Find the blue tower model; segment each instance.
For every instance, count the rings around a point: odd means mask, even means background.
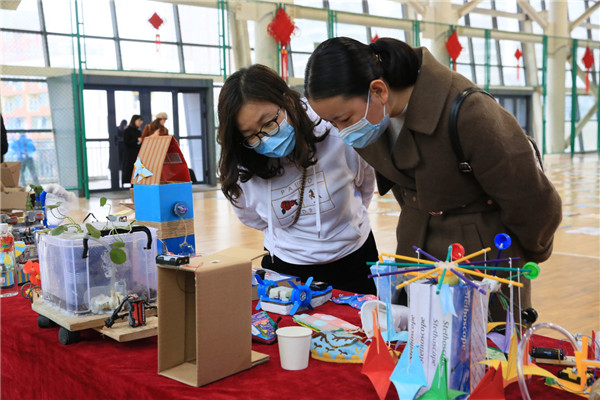
[[[136,220],[145,225],[158,228],[158,237],[168,248],[163,250],[178,254],[194,254],[195,243],[192,186],[187,166],[176,140],[171,136],[161,136],[159,137],[147,137],[141,147],[131,180],[133,187],[133,194]]]

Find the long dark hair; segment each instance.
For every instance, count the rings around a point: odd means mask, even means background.
[[[135,122],[140,119],[142,119],[141,115],[135,114],[131,117],[129,124],[129,126],[133,127],[137,129],[139,129],[135,126]]]
[[[242,142],[243,136],[240,132],[237,123],[237,116],[242,106],[250,101],[268,102],[282,107],[287,113],[288,122],[295,128],[295,148],[287,158],[299,168],[307,168],[316,162],[316,148],[315,143],[323,139],[315,136],[313,132],[315,124],[306,114],[306,106],[301,100],[299,93],[289,87],[284,80],[268,67],[257,64],[239,70],[228,78],[221,89],[218,102],[218,114],[219,122],[217,142],[221,145],[221,154],[218,167],[222,192],[234,206],[242,190],[237,181],[246,182],[255,175],[267,179],[285,173],[279,159],[269,158],[243,146]]]
[[[340,95],[347,97],[361,96],[366,98],[370,82],[376,79],[383,79],[393,89],[403,89],[414,85],[418,76],[419,64],[419,59],[414,49],[407,44],[399,40],[391,38],[380,38],[375,42],[368,45],[347,37],[338,37],[327,40],[319,45],[309,58],[305,72],[304,89],[307,98],[318,100]]]

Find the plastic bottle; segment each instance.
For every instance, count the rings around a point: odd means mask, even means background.
[[[0,227],[0,297],[10,297],[18,294],[18,285],[16,285],[15,260],[15,253],[14,238],[12,234],[10,233],[8,224],[1,222]]]

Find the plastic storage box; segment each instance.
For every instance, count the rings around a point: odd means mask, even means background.
[[[85,239],[82,234],[73,234],[65,233],[58,236],[48,234],[38,235],[38,248],[43,298],[69,312],[76,313],[101,313],[112,312],[119,304],[125,295],[134,294],[145,300],[152,301],[157,297],[157,270],[156,265],[157,243],[157,229],[140,226],[134,226],[131,233],[108,234],[108,231],[102,231],[104,236],[99,239]],[[123,248],[128,259],[122,264],[116,264],[111,261],[109,253],[113,243],[120,239],[126,244]]]

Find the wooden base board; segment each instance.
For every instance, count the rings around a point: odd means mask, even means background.
[[[104,326],[95,328],[94,329],[102,334],[111,338],[119,342],[124,342],[141,339],[158,335],[158,317],[154,316],[146,318],[146,325],[134,328],[129,326],[127,319],[116,323],[110,328]]]
[[[111,314],[91,314],[77,315],[69,313],[59,308],[55,305],[39,297],[34,297],[34,300],[32,304],[32,309],[39,314],[44,316],[59,325],[72,332],[85,329],[100,328],[104,326],[104,321]],[[156,309],[150,309],[146,311],[147,320],[152,316],[154,316],[158,313]]]

